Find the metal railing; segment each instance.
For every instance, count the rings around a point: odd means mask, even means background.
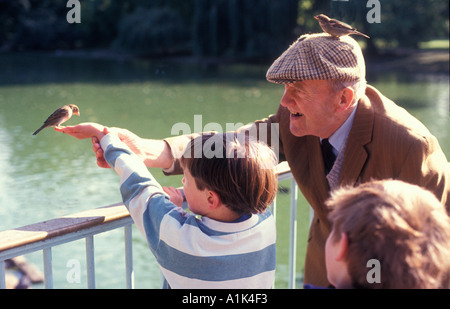
[[[5,261],[14,257],[38,251],[43,251],[44,286],[49,289],[53,288],[53,272],[52,251],[53,247],[85,238],[85,246],[87,281],[88,288],[95,288],[94,236],[98,234],[121,228],[124,228],[125,279],[127,288],[134,288],[134,277],[132,255],[132,226],[133,222],[126,208],[122,203],[111,205],[25,226],[0,232],[0,289],[6,289],[6,282]],[[296,271],[297,221],[297,207],[298,191],[296,183],[287,164],[277,165],[277,171],[279,182],[291,178],[289,249],[289,269],[288,288],[295,288]],[[273,204],[274,215],[276,215],[276,198]]]

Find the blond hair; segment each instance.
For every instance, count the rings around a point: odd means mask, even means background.
[[[450,288],[450,220],[444,207],[431,192],[417,186],[394,180],[383,180],[363,184],[357,187],[338,189],[326,203],[332,210],[328,217],[332,223],[335,237],[331,241],[339,241],[341,233],[346,233],[348,237],[348,248],[346,260],[353,287],[372,288]],[[376,259],[380,262],[381,279],[379,283],[369,283],[366,277],[369,270],[365,264],[371,259]]]

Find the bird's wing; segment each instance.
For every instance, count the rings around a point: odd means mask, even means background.
[[[343,22],[333,19],[332,18],[329,22],[330,25],[336,28],[339,28],[349,30],[356,30],[355,28]]]
[[[45,125],[49,126],[57,124],[60,120],[60,119],[68,116],[69,114],[68,107],[65,107],[65,106],[58,109],[47,118],[44,123]]]

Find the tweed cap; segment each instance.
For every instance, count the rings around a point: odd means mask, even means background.
[[[361,49],[357,42],[349,36],[342,36],[338,40],[326,33],[318,33],[316,34],[307,34],[300,37],[274,62],[268,70],[266,76],[267,80],[274,83],[282,84],[305,80],[325,80],[329,79],[345,81],[357,81],[365,78],[365,64]]]

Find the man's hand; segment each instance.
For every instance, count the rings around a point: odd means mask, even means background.
[[[63,133],[70,135],[78,139],[84,139],[94,137],[94,136],[99,140],[105,135],[104,130],[105,127],[99,124],[95,123],[82,123],[74,126],[60,127],[55,127],[54,130]]]

